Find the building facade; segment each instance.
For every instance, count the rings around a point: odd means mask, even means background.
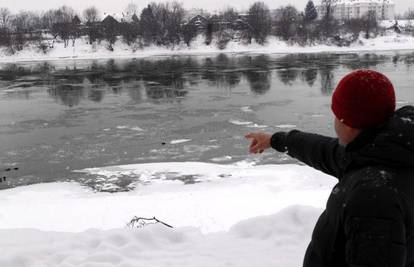
[[[327,7],[330,2],[333,17],[340,20],[344,20],[360,18],[367,15],[368,13],[375,14],[375,17],[379,20],[393,20],[395,16],[394,10],[395,6],[393,0],[321,0],[321,4],[317,7],[319,19],[320,18],[324,17],[327,11]]]

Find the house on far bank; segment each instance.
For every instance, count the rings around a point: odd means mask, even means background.
[[[201,32],[205,31],[209,22],[209,21],[205,16],[201,15],[195,15],[194,17],[190,18],[187,24],[190,25],[192,25],[196,27],[197,31]]]
[[[248,21],[248,15],[247,13],[245,14],[239,14],[238,18],[235,20],[232,26],[233,29],[237,31],[242,31],[246,30],[250,28]]]
[[[137,15],[135,14],[137,13],[134,13],[131,18],[133,24],[134,23],[139,23],[139,19]]]
[[[102,21],[101,23],[104,25],[118,25],[119,23],[120,22],[111,15],[107,15]]]
[[[378,20],[393,20],[395,17],[395,5],[394,0],[335,0],[337,1],[332,1],[331,6],[333,17],[339,20],[343,20],[360,18],[364,16],[370,12],[374,13]],[[318,16],[320,19],[326,15],[327,8],[327,4],[329,0],[321,0],[321,4],[317,6]]]
[[[75,25],[79,25],[77,26],[81,25],[81,21],[79,17],[76,15],[75,15],[72,20],[72,24]]]
[[[103,28],[108,29],[112,29],[117,32],[120,26],[120,22],[112,16],[111,15],[107,15],[101,22],[100,24]]]

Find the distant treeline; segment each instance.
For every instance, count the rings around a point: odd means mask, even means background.
[[[348,45],[357,39],[362,31],[367,38],[377,36],[383,29],[379,28],[375,12],[365,14],[362,18],[343,21],[334,19],[330,0],[324,2],[324,16],[319,16],[314,3],[310,0],[302,12],[290,5],[271,10],[262,2],[253,3],[248,10],[242,13],[230,8],[216,14],[211,14],[202,10],[198,12],[184,10],[181,3],[152,3],[139,12],[136,4],[129,4],[121,16],[108,15],[101,17],[97,7],[89,7],[80,14],[73,9],[66,6],[40,13],[25,11],[13,14],[6,8],[0,8],[0,46],[5,47],[10,54],[22,50],[29,44],[34,45],[45,53],[54,46],[55,42],[63,42],[65,46],[75,46],[76,41],[81,37],[86,38],[91,45],[105,41],[108,49],[112,50],[116,41],[121,40],[136,50],[143,47],[152,45],[172,47],[184,43],[190,46],[192,41],[200,34],[207,45],[214,44],[222,50],[231,40],[247,43],[254,41],[263,45],[271,34],[288,42],[304,45],[309,45],[317,43],[330,43],[342,46]]]

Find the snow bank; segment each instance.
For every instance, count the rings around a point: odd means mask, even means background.
[[[183,163],[165,163],[141,164],[89,169],[83,171],[96,175],[101,179],[121,179],[126,176],[138,175],[140,182],[133,191],[118,193],[97,193],[76,183],[61,183],[39,184],[0,191],[0,229],[21,228],[32,228],[48,231],[79,232],[92,228],[105,230],[124,227],[134,216],[145,217],[156,217],[176,227],[192,226],[198,228],[204,233],[226,231],[235,224],[243,220],[258,216],[274,214],[291,205],[307,205],[322,209],[336,180],[308,167],[295,165],[264,165],[254,166],[250,163],[243,162],[227,165],[191,162]],[[191,177],[196,180],[194,184],[185,184],[183,178]]]
[[[262,266],[300,267],[313,227],[324,206],[335,179],[305,166],[293,165],[263,165],[257,166],[247,162],[225,165],[193,162],[141,164],[88,169],[81,171],[103,179],[121,179],[126,175],[139,175],[141,179],[148,181],[147,185],[139,184],[134,191],[119,193],[97,193],[76,183],[61,183],[39,184],[0,191],[1,208],[0,213],[0,266],[13,267],[99,267],[174,266],[187,267],[236,266],[241,267]],[[127,228],[126,224],[135,215],[145,217],[155,217],[176,227],[172,229],[160,224],[149,225],[140,229]],[[182,181],[170,178],[181,176],[197,176],[200,182],[185,185]]]
[[[305,249],[310,239],[311,232],[317,218],[321,211],[310,207],[295,206],[286,209],[275,215],[251,219],[240,223],[231,228],[228,233],[219,233],[204,235],[198,230],[194,228],[184,228],[172,229],[159,225],[151,225],[141,229],[120,229],[107,231],[91,230],[79,234],[69,233],[43,232],[36,230],[0,230],[0,266],[15,267],[36,267],[43,266],[64,267],[79,266],[100,267],[117,266],[121,267],[154,266],[206,267],[217,266],[233,266],[244,267],[259,266],[264,267],[269,266],[297,267],[301,266]]]
[[[389,28],[395,25],[396,21],[397,21],[398,26],[405,27],[410,27],[414,25],[414,20],[410,20],[407,19],[403,20],[384,20],[380,21],[379,25],[382,27],[387,28]]]
[[[112,52],[107,49],[104,41],[99,45],[88,45],[86,39],[81,39],[77,41],[75,47],[70,46],[64,49],[63,43],[55,43],[55,47],[45,54],[37,48],[32,46],[28,47],[14,55],[8,55],[3,48],[0,52],[0,62],[32,61],[70,59],[92,59],[115,58],[139,58],[157,56],[188,55],[205,55],[221,53],[260,53],[265,53],[269,54],[276,53],[286,54],[295,53],[343,52],[379,51],[396,50],[412,50],[414,46],[414,37],[395,33],[390,31],[384,36],[380,36],[374,39],[367,39],[361,38],[349,47],[341,47],[330,45],[318,45],[302,47],[302,46],[289,44],[275,37],[268,38],[268,42],[264,46],[254,43],[247,45],[234,41],[228,43],[226,49],[220,51],[214,44],[209,46],[205,45],[203,36],[200,36],[188,47],[184,44],[171,48],[153,46],[142,49],[137,48],[133,49],[121,41],[116,43]]]

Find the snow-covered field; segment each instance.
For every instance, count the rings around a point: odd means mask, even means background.
[[[269,37],[267,42],[264,46],[254,43],[247,45],[233,41],[228,43],[226,49],[220,51],[215,44],[207,46],[204,42],[205,38],[200,35],[197,39],[192,42],[191,47],[188,47],[184,44],[171,48],[153,46],[142,49],[139,48],[133,49],[120,40],[114,46],[114,51],[109,51],[104,41],[100,44],[91,45],[87,44],[86,39],[81,39],[77,41],[75,46],[64,47],[63,43],[55,43],[54,48],[50,50],[47,54],[39,51],[37,47],[30,46],[19,52],[13,55],[8,55],[4,49],[0,51],[0,62],[33,61],[47,60],[78,59],[127,58],[138,58],[158,56],[189,55],[205,55],[221,53],[249,53],[253,54],[258,53],[275,54],[298,53],[342,52],[368,52],[398,50],[414,50],[414,36],[411,36],[388,31],[386,35],[371,39],[366,39],[361,36],[358,40],[348,47],[340,47],[332,45],[323,45],[305,46],[293,45],[274,37]]]
[[[1,205],[0,213],[0,238],[0,266],[98,266],[272,266],[299,267],[313,227],[336,180],[306,166],[292,165],[255,165],[245,162],[228,165],[188,162],[184,163],[168,163],[142,164],[89,169],[83,171],[114,179],[121,179],[125,175],[137,175],[148,184],[137,186],[134,191],[114,194],[106,193],[96,193],[75,183],[40,184],[0,191]],[[130,229],[125,226],[135,216],[157,218],[176,227],[171,229],[161,225],[150,225],[141,229]],[[171,175],[196,176],[198,183],[185,184],[174,179],[168,180]],[[151,180],[155,174],[164,179]]]

